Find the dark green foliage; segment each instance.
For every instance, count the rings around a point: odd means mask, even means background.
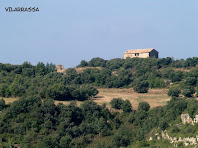
[[[118,69],[123,66],[124,62],[124,59],[114,58],[116,59],[112,59],[106,62],[106,67],[111,70]]]
[[[22,69],[21,73],[20,74],[18,70],[13,72],[0,72],[0,75],[2,75],[2,80],[0,77],[0,96],[3,97],[22,97],[27,96],[36,95],[41,98],[47,98],[59,100],[86,100],[91,97],[97,95],[98,91],[94,87],[87,85],[79,86],[80,82],[79,78],[75,78],[79,76],[75,70],[76,69],[67,69],[66,75],[60,74],[61,73],[56,73],[55,66],[54,64],[45,64],[40,62],[36,65],[38,66],[33,66],[29,63],[25,62],[25,63],[21,65],[16,67],[18,69]],[[74,83],[73,85],[69,85],[70,83]],[[14,67],[13,70],[15,70]]]
[[[84,60],[83,59],[77,67],[84,67],[88,66],[88,62]]]
[[[131,140],[132,133],[130,132],[131,130],[130,128],[125,126],[125,127],[120,128],[117,133],[113,136],[113,140],[112,141],[114,146],[117,147],[126,147],[130,144]]]
[[[149,110],[149,105],[145,102],[140,103],[138,111],[132,111],[129,113],[110,113],[104,104],[101,106],[92,101],[85,101],[79,108],[74,101],[67,106],[61,104],[55,105],[52,99],[48,99],[42,100],[38,97],[33,97],[22,98],[3,109],[0,115],[0,134],[1,132],[0,139],[3,139],[3,145],[10,143],[11,147],[15,143],[21,143],[23,147],[66,147],[86,147],[94,141],[93,139],[98,138],[106,139],[108,136],[111,140],[94,145],[98,147],[104,146],[109,147],[126,147],[136,140],[142,141],[138,143],[141,147],[150,146],[145,140],[148,133],[154,128],[160,127],[164,131],[169,125],[168,123],[174,122],[185,109],[189,110],[193,116],[196,112],[197,100],[188,100],[173,97],[167,105],[163,107],[159,107]],[[185,130],[182,130],[183,133],[195,133],[196,130],[191,125],[184,125],[186,126]],[[181,132],[177,127],[172,127],[170,132],[175,133]],[[121,106],[126,102],[130,104],[128,101],[124,101]],[[9,142],[11,138],[13,142]],[[4,104],[3,100],[1,104]]]
[[[183,90],[182,94],[186,97],[192,97],[192,96],[195,92],[194,88],[190,86],[186,86]]]
[[[170,65],[173,61],[173,59],[169,57],[165,58],[163,58],[158,62],[162,65],[165,66]]]
[[[40,62],[36,65],[35,70],[35,72],[39,75],[43,76],[47,74],[48,73],[55,71],[55,65],[51,63],[52,64],[47,63],[46,67],[45,64],[41,62]]]
[[[106,62],[104,59],[97,57],[92,59],[88,62],[88,66],[93,67],[104,67],[107,65],[105,64]]]
[[[43,148],[54,148],[56,144],[55,143],[54,139],[53,139],[50,137],[45,136],[41,141],[39,141],[35,147],[38,148],[42,147]]]
[[[133,111],[129,114],[128,121],[129,123],[133,123],[135,120],[136,115],[135,117],[136,110],[135,112],[135,110]]]
[[[183,84],[190,86],[195,86],[197,82],[197,79],[194,77],[188,77],[185,79],[185,83]]]
[[[166,69],[162,69],[161,74],[163,78],[170,79],[171,81],[171,79],[174,74],[174,70],[171,68],[164,68]]]
[[[165,130],[168,126],[168,123],[164,120],[162,120],[159,122],[159,126],[161,130]]]
[[[145,133],[143,128],[138,128],[136,131],[136,137],[138,141],[140,141],[144,139],[145,139]]]
[[[143,125],[144,122],[147,118],[148,117],[148,113],[146,111],[142,110],[138,111],[135,115],[135,119],[134,123],[135,125],[139,125],[139,126]]]
[[[0,96],[5,97],[10,97],[9,93],[10,94],[9,92],[8,85],[4,84],[1,84],[0,87]]]
[[[46,94],[47,98],[51,98],[51,99],[67,101],[68,100],[78,100],[82,101],[86,100],[90,97],[94,96],[98,94],[98,90],[93,87],[87,85],[82,87],[74,86],[66,86],[68,87],[61,85],[56,85],[48,89],[47,90]]]
[[[171,87],[168,92],[168,95],[174,97],[178,97],[181,92],[179,88],[173,87]]]
[[[122,103],[121,108],[123,111],[124,112],[131,112],[132,110],[132,106],[129,100],[126,100]]]
[[[198,58],[196,57],[192,57],[194,58],[187,58],[184,64],[184,67],[195,67],[198,63]]]
[[[70,146],[71,141],[72,141],[71,137],[67,136],[63,137],[60,139],[60,145],[59,143],[60,148],[69,148]]]
[[[103,141],[99,141],[98,143],[94,144],[94,146],[92,147],[97,148],[112,148],[113,147],[112,143],[108,142],[110,141],[105,142]]]
[[[163,81],[160,77],[154,76],[150,76],[148,79],[149,87],[152,88],[164,88],[165,86],[165,84],[164,79]]]
[[[178,133],[180,130],[176,125],[171,128],[171,133]]]
[[[190,101],[189,99],[189,102],[187,106],[187,110],[190,117],[193,118],[194,118],[194,117],[198,112],[198,103],[195,99],[191,99]]]
[[[176,119],[177,117],[177,116],[181,115],[181,114],[187,107],[187,101],[185,99],[173,97],[168,103],[166,107],[166,112],[165,117],[167,122],[169,122]]]
[[[149,83],[147,81],[142,78],[140,78],[136,79],[133,83],[133,87],[136,92],[141,93],[147,93],[148,91]]]
[[[140,102],[138,106],[138,110],[140,111],[141,110],[148,111],[150,109],[150,105],[146,102]]]
[[[113,99],[111,103],[112,107],[123,110],[123,112],[110,112],[105,105],[101,106],[92,101],[86,101],[82,103],[80,107],[74,102],[66,106],[62,104],[55,105],[53,100],[78,100],[83,101],[91,98],[99,93],[93,86],[113,88],[129,87],[133,86],[136,91],[142,93],[147,92],[149,88],[163,88],[170,85],[168,84],[173,81],[173,86],[177,86],[182,89],[183,93],[186,97],[192,97],[197,84],[198,72],[198,68],[194,66],[198,64],[198,58],[190,58],[186,60],[175,60],[171,58],[156,59],[150,58],[144,59],[136,58],[120,59],[104,60],[100,58],[93,58],[90,62],[81,61],[79,67],[91,66],[92,67],[103,67],[101,68],[90,68],[86,69],[81,72],[77,72],[74,68],[69,69],[64,73],[57,73],[54,64],[45,64],[41,62],[34,66],[25,61],[22,65],[0,64],[0,97],[20,97],[20,99],[10,105],[6,105],[4,100],[0,100],[0,143],[6,147],[11,147],[15,144],[20,144],[21,147],[86,147],[90,145],[94,142],[102,140],[98,147],[114,147],[127,146],[136,140],[140,140],[140,147],[148,146],[153,146],[145,142],[146,137],[153,128],[170,129],[172,133],[179,133],[183,132],[183,134],[194,133],[198,130],[190,125],[185,125],[184,129],[180,130],[177,126],[171,127],[167,127],[172,123],[177,122],[182,112],[187,111],[192,118],[198,113],[197,100],[189,99],[175,98],[179,95],[180,91],[174,87],[169,90],[169,94],[173,98],[163,107],[158,107],[151,110],[148,103],[144,102],[140,103],[137,111],[132,110],[132,106],[128,100],[125,101],[120,98]],[[185,68],[186,66],[190,72],[180,70],[175,68]]]
[[[40,147],[38,146],[47,147],[53,147],[57,146],[64,147],[70,147],[81,146],[85,147],[89,143],[86,137],[91,136],[90,138],[98,134],[101,136],[106,136],[110,134],[111,130],[111,125],[107,123],[107,120],[110,120],[111,116],[110,112],[106,108],[105,106],[100,106],[93,102],[89,101],[83,103],[81,108],[77,107],[75,103],[72,102],[70,105],[66,106],[62,104],[55,105],[53,100],[47,99],[42,102],[39,98],[33,97],[27,98],[22,98],[15,102],[9,107],[7,109],[3,110],[3,114],[0,115],[1,120],[0,123],[0,133],[5,133],[9,134],[9,136],[5,134],[1,135],[0,138],[4,138],[4,142],[8,142],[10,137],[17,137],[13,139],[17,144],[18,142],[22,143],[22,139],[31,145],[28,147]],[[25,146],[25,142],[23,145]]]
[[[148,147],[150,146],[148,142],[144,140],[142,142],[141,140],[138,144],[138,146],[139,148]]]
[[[187,124],[185,129],[183,130],[185,131],[182,131],[184,134],[193,133],[197,130],[192,126],[194,125],[188,124]]]
[[[174,82],[181,81],[183,77],[183,72],[181,71],[177,71],[169,75],[170,78],[172,82]]]
[[[116,98],[112,99],[110,103],[112,108],[119,109],[123,108],[122,107],[122,105],[125,101],[121,98]]]
[[[0,99],[0,111],[1,111],[8,106],[5,104],[5,100],[4,99]]]
[[[187,72],[178,70],[174,70],[175,67],[194,67],[197,62],[197,58],[191,58],[186,60],[186,61],[182,59],[174,61],[171,57],[161,59],[149,58],[145,59],[135,58],[120,59],[118,58],[109,60],[105,60],[97,57],[87,62],[83,59],[78,67],[90,66],[93,67],[103,67],[99,69],[95,68],[87,68],[81,72],[77,72],[74,68],[67,69],[66,74],[56,73],[56,69],[54,64],[45,64],[41,62],[34,66],[27,62],[25,62],[21,65],[0,64],[0,96],[5,97],[17,97],[33,95],[37,94],[44,99],[47,95],[53,97],[53,93],[56,93],[54,86],[61,86],[68,87],[73,86],[79,88],[79,85],[86,84],[90,84],[94,86],[113,88],[129,87],[133,86],[135,91],[142,93],[146,93],[149,88],[163,88],[169,85],[170,81],[174,82],[181,83],[188,86],[196,86],[198,71],[195,67],[191,72]],[[72,93],[76,96],[81,96],[79,89]],[[50,92],[45,89],[52,89],[52,94],[47,94]],[[64,99],[61,97],[55,97],[58,98]],[[62,94],[58,95],[62,96]],[[185,64],[190,63],[192,64]]]

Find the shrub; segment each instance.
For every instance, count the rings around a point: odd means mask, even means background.
[[[180,89],[172,87],[172,88],[169,89],[168,94],[169,96],[174,97],[178,97],[181,92]]]
[[[197,82],[197,79],[194,77],[187,77],[184,82],[186,84],[184,85],[195,86]]]
[[[128,121],[129,123],[133,123],[135,120],[135,111],[136,110],[132,111],[129,115]]]
[[[176,125],[172,127],[171,132],[174,133],[178,133],[180,130]]]
[[[192,97],[192,96],[195,92],[194,88],[192,87],[187,87],[183,89],[183,95],[186,97]]]
[[[129,100],[126,100],[122,103],[121,108],[123,111],[124,112],[131,112],[132,108],[132,106]]]
[[[106,61],[104,59],[97,57],[96,58],[92,58],[88,63],[88,66],[97,67],[105,67],[106,65]]]
[[[161,130],[165,130],[168,126],[168,123],[166,121],[162,120],[159,122],[159,126]]]
[[[67,136],[63,137],[60,139],[60,145],[59,143],[60,148],[70,147],[69,146],[71,141],[71,137]]]
[[[88,62],[84,60],[83,59],[77,67],[83,67],[88,66]]]
[[[142,140],[145,138],[145,133],[143,129],[144,128],[138,128],[136,131],[136,136],[137,140],[141,141]]]
[[[141,93],[147,93],[148,92],[149,84],[146,80],[139,79],[134,82],[134,87],[133,88],[136,92]]]
[[[114,134],[113,139],[112,141],[114,146],[115,145],[117,147],[126,147],[130,144],[131,140],[131,135],[132,137],[131,133],[131,129],[127,128],[128,127],[124,127],[120,129],[119,130],[116,134],[115,132],[115,136]]]
[[[198,101],[193,99],[189,100],[189,101],[187,105],[187,110],[190,117],[192,118],[196,115],[194,114],[197,114],[198,108]]]
[[[0,111],[4,109],[5,107],[6,109],[6,104],[4,99],[1,99],[0,102]]]
[[[138,144],[138,147],[140,148],[145,147],[149,147],[150,146],[147,141],[143,140],[144,141],[140,141]]]
[[[121,98],[116,98],[112,99],[110,103],[112,108],[119,109],[121,109],[121,107],[124,102],[125,101]]]
[[[141,110],[148,111],[150,109],[150,105],[146,102],[141,102],[140,104],[139,102],[138,108],[139,112]]]

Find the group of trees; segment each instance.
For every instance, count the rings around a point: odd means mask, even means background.
[[[186,78],[184,78],[182,79],[184,80],[179,82],[181,83],[173,84],[173,86],[169,88],[168,95],[173,97],[177,97],[181,94],[185,97],[193,97],[193,95],[196,91],[198,94],[198,85],[197,81],[198,77],[197,77],[198,75],[197,70],[195,71],[193,71],[189,73],[186,73]],[[197,91],[195,90],[196,88],[197,90]]]
[[[119,59],[119,58],[108,60],[104,60],[101,58],[94,58],[87,62],[83,60],[77,67],[84,67],[83,63],[87,63],[86,66],[99,67],[103,69],[89,69],[85,70],[81,73],[76,75],[74,78],[80,80],[77,82],[81,83],[92,84],[98,86],[113,88],[128,87],[133,87],[136,92],[141,93],[146,93],[149,88],[163,88],[168,87],[170,83],[179,84],[179,86],[175,89],[179,89],[179,94],[182,93],[186,97],[191,97],[195,93],[197,88],[198,70],[197,66],[198,64],[198,57],[189,58],[185,60],[181,59],[182,60],[175,60],[172,58],[167,57],[167,58],[158,59],[154,58],[149,58],[143,59],[139,58],[135,58]],[[171,91],[169,96],[172,96]],[[182,68],[186,69],[188,70],[182,70]]]
[[[139,131],[134,130],[133,126],[139,128],[141,124],[149,115],[149,104],[145,102],[140,103],[137,111],[133,110],[131,103],[127,100],[123,100],[120,98],[113,99],[111,103],[112,107],[123,110],[123,113],[114,112],[114,113],[109,112],[105,105],[98,105],[92,101],[86,101],[78,107],[75,102],[72,102],[66,106],[62,104],[55,105],[52,99],[46,99],[43,101],[38,97],[33,96],[31,97],[23,97],[11,104],[6,106],[4,99],[0,100],[0,107],[1,111],[0,118],[0,143],[5,147],[11,147],[18,143],[22,147],[61,147],[84,147],[92,144],[92,140],[96,137],[102,138],[108,136],[112,137],[112,141],[108,141],[108,145],[111,147],[115,147],[128,146],[137,139],[140,135]],[[106,141],[104,141],[102,145],[107,145]],[[96,144],[100,147],[102,144]],[[132,125],[136,122],[136,125]],[[133,121],[130,119],[133,118]]]
[[[56,68],[54,64],[46,64],[46,65],[40,62],[35,66],[34,66],[27,62],[25,62],[21,65],[18,65],[0,64],[0,96],[3,97],[17,97],[30,96],[34,95],[39,97],[43,99],[48,98],[58,100],[86,100],[91,97],[97,95],[98,91],[93,87],[89,85],[81,85],[78,83],[72,83],[74,84],[69,83],[67,78],[72,79],[72,71],[69,71],[70,75],[65,75],[61,73],[56,73]]]
[[[0,97],[20,97],[20,99],[11,104],[7,105],[4,100],[0,100],[0,144],[6,147],[11,147],[18,143],[22,147],[61,147],[84,147],[88,146],[101,147],[125,147],[138,141],[142,141],[142,145],[149,145],[145,142],[146,136],[151,130],[158,127],[162,130],[169,128],[171,122],[175,122],[183,111],[188,111],[191,117],[195,116],[198,112],[198,101],[191,99],[179,98],[181,93],[186,97],[192,97],[198,85],[197,81],[198,77],[198,69],[196,66],[198,63],[198,58],[189,58],[185,60],[173,60],[172,58],[154,59],[153,58],[143,59],[135,58],[104,60],[100,58],[94,58],[88,62],[82,60],[78,67],[102,67],[100,68],[88,68],[79,73],[73,68],[67,69],[65,73],[57,73],[54,64],[44,64],[39,62],[35,67],[26,61],[21,65],[0,64]],[[85,101],[86,100],[98,94],[98,90],[94,86],[111,88],[132,87],[139,93],[146,93],[149,88],[162,88],[171,86],[167,94],[172,97],[166,106],[150,109],[150,105],[145,102],[140,102],[137,110],[134,110],[130,102],[121,98],[114,98],[110,103],[111,107],[122,111],[118,112],[110,112],[107,108],[105,104],[101,106],[92,101]],[[59,104],[55,105],[53,100],[77,100],[84,101],[79,107],[74,101],[68,105]],[[190,71],[177,70],[177,68],[188,68]],[[172,131],[179,131],[176,128]]]
[[[43,101],[37,97],[29,97],[25,98],[22,98],[15,102],[9,106],[5,106],[2,100],[0,102],[0,106],[3,113],[0,114],[1,121],[0,122],[0,143],[7,147],[11,147],[15,144],[19,144],[23,147],[41,147],[45,148],[50,147],[83,147],[88,144],[91,138],[96,135],[106,136],[110,134],[114,124],[113,118],[111,114],[105,106],[100,106],[95,103],[91,101],[86,101],[79,107],[73,102],[66,106],[62,104],[55,105],[52,99],[47,99]],[[108,123],[107,120],[111,120],[111,124]]]
[[[88,66],[93,67],[105,67],[109,69],[117,69],[121,67],[127,68],[131,67],[131,68],[136,66],[136,64],[140,64],[140,61],[146,64],[148,62],[152,64],[153,64],[159,68],[161,67],[165,67],[165,66],[178,68],[195,67],[198,63],[198,57],[188,58],[186,60],[182,59],[178,60],[174,60],[174,59],[169,57],[165,58],[158,59],[152,58],[143,59],[139,58],[131,58],[123,59],[117,58],[109,60],[105,60],[101,58],[97,57],[92,59],[88,62],[84,60],[82,60],[80,64],[76,67],[84,67]]]
[[[84,88],[82,91],[80,88],[81,85],[87,85],[99,87],[117,88],[128,87],[133,87],[136,92],[141,93],[146,93],[149,88],[164,88],[168,86],[171,82],[179,84],[179,88],[183,95],[187,97],[191,97],[196,90],[197,83],[198,69],[195,67],[197,63],[197,58],[189,58],[185,60],[174,60],[171,58],[166,58],[160,59],[150,58],[144,59],[138,58],[134,58],[120,59],[118,58],[110,60],[105,60],[101,58],[94,58],[87,62],[83,60],[77,67],[81,67],[88,66],[86,69],[79,73],[73,68],[67,69],[65,73],[57,73],[56,69],[54,64],[45,64],[41,62],[34,66],[27,62],[25,62],[21,65],[0,64],[0,96],[5,97],[15,97],[28,96],[33,94],[37,94],[42,97],[51,96],[56,96],[53,93],[57,94],[56,98],[64,99],[66,100],[74,98],[71,94],[75,94],[74,96],[79,96],[80,100],[83,100],[84,93]],[[69,86],[69,90],[72,90],[69,95],[65,95],[58,93],[58,88],[62,89],[62,86],[66,87],[66,92]],[[191,68],[190,72],[186,71],[179,70],[175,70],[175,68]],[[70,86],[73,86],[78,89],[73,92],[74,88],[70,89]],[[95,92],[95,91],[89,96],[94,96]],[[102,67],[100,68],[88,68],[90,67]],[[66,96],[70,96],[70,98],[62,98]],[[48,92],[52,92],[52,94],[48,94]]]
[[[172,122],[174,123],[180,116],[180,114],[186,110],[193,117],[198,111],[198,102],[197,100],[178,98],[173,97],[166,106],[150,109],[150,105],[145,102],[140,102],[136,111],[134,110],[131,104],[128,100],[122,100],[122,98],[115,98],[110,103],[113,108],[122,110],[124,112],[110,112],[105,105],[98,105],[92,101],[85,101],[78,107],[75,102],[72,102],[68,105],[59,104],[55,105],[52,99],[46,99],[43,101],[38,97],[33,96],[31,97],[23,97],[16,101],[12,104],[6,105],[4,100],[0,100],[0,108],[1,112],[0,117],[0,144],[7,148],[18,144],[22,147],[61,147],[104,147],[125,147],[138,141],[145,141],[147,134],[154,128],[160,127],[161,131],[168,128]],[[96,138],[101,140],[94,141],[95,137]]]
[[[118,109],[118,110],[122,109],[124,113],[125,112],[131,112],[132,110],[132,106],[129,100],[125,100],[125,101],[121,98],[116,98],[112,99],[110,103],[112,108]]]

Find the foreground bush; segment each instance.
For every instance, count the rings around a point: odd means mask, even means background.
[[[125,101],[121,98],[116,98],[112,99],[110,103],[112,108],[119,109],[121,109],[121,107],[124,102]]]

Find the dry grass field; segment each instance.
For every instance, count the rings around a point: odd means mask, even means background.
[[[11,103],[19,99],[17,98],[3,98],[3,97],[0,99],[4,99],[6,103],[7,104]]]
[[[124,100],[128,99],[131,103],[133,107],[133,109],[137,109],[139,102],[145,101],[149,103],[151,107],[152,108],[158,106],[162,106],[166,105],[166,102],[170,100],[170,98],[167,94],[167,89],[150,89],[148,93],[140,94],[136,93],[132,88],[128,89],[119,89],[111,88],[113,89],[108,88],[100,89],[102,88],[98,89],[99,92],[97,96],[91,99],[92,100],[93,100],[100,105],[106,103],[107,107],[111,107],[110,106],[109,102],[114,98],[121,98]],[[7,104],[12,102],[18,99],[19,98],[3,98],[6,102]],[[66,105],[67,105],[72,101],[55,101],[55,104],[62,103]],[[77,105],[79,105],[83,102],[77,101]]]
[[[170,98],[167,94],[167,89],[150,89],[148,93],[140,94],[136,93],[132,88],[128,89],[112,89],[106,88],[104,89],[97,89],[99,90],[99,94],[95,97],[91,99],[95,101],[95,102],[101,105],[101,104],[106,103],[107,107],[111,107],[110,106],[109,102],[114,98],[121,98],[124,100],[128,99],[131,103],[133,107],[133,109],[137,109],[139,102],[145,101],[149,103],[151,107],[152,108],[158,106],[162,106],[166,105],[166,102],[170,100]],[[56,104],[61,103],[68,105],[70,102],[64,101],[55,101]],[[83,102],[77,101],[77,105],[79,105]]]
[[[117,97],[124,99],[122,100],[126,100],[126,99],[130,101],[134,109],[137,109],[139,102],[140,102],[144,101],[149,103],[151,107],[152,108],[158,106],[162,106],[166,105],[166,102],[170,100],[170,98],[167,94],[167,90],[165,89],[150,89],[148,93],[141,94],[134,92],[135,91],[131,88],[129,89],[97,89],[99,90],[99,94],[95,97],[97,98],[93,98],[95,102],[96,102],[99,104],[107,103],[105,104],[109,105],[109,102],[114,98],[119,98]]]

